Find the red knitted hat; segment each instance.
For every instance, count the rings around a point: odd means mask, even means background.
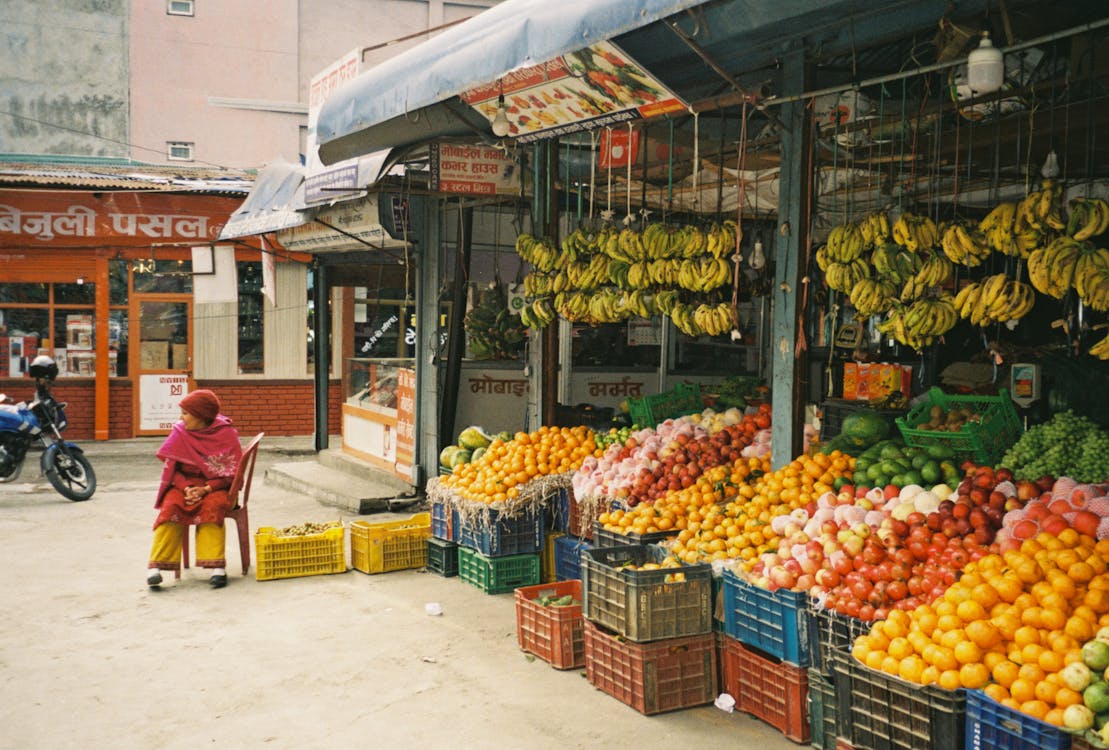
[[[215,393],[206,389],[199,389],[190,393],[178,403],[180,408],[192,415],[207,422],[212,422],[220,412],[221,404]]]

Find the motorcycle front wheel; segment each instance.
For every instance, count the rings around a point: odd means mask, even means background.
[[[94,471],[90,463],[80,450],[66,449],[52,444],[43,457],[44,472],[51,485],[62,495],[71,501],[83,501],[91,498],[96,489],[96,479]]]

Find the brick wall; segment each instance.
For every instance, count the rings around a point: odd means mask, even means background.
[[[206,381],[197,383],[198,387],[209,388],[219,395],[225,413],[231,417],[239,431],[245,435],[263,431],[272,436],[292,436],[313,435],[315,426],[314,415],[313,381]],[[60,381],[52,389],[58,401],[68,402],[66,413],[69,423],[64,435],[71,440],[91,440],[94,436],[94,385],[90,380]],[[128,380],[112,380],[109,386],[110,408],[109,423],[109,439],[125,439],[133,437],[132,383]],[[341,427],[341,383],[336,380],[329,383],[329,407],[328,422],[329,434],[339,434]],[[33,382],[28,379],[0,379],[0,393],[6,393],[15,400],[30,400],[33,396]]]

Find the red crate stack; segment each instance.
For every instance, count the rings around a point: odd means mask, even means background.
[[[732,637],[724,635],[722,646],[723,691],[735,697],[737,708],[762,720],[781,731],[787,738],[800,743],[808,743],[810,739],[808,696],[808,675],[806,669],[764,654],[744,645]]]
[[[516,588],[515,593],[517,636],[520,648],[539,657],[558,669],[568,669],[582,667],[585,663],[581,598],[581,580],[568,580],[534,586]],[[545,597],[558,598],[571,595],[573,603],[560,606],[549,606],[538,601]]]

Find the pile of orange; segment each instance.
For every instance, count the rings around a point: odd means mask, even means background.
[[[1109,622],[1109,540],[1096,541],[1069,528],[1056,535],[1043,532],[1003,555],[991,554],[967,565],[959,578],[941,597],[910,612],[894,610],[853,643],[852,655],[868,666],[919,684],[935,684],[946,689],[968,688],[981,689],[999,703],[1060,727],[1065,707],[1082,702],[1082,695],[1065,687],[1058,674],[1071,662],[1081,660],[1081,645]]]
[[[732,463],[710,468],[698,477],[691,486],[670,492],[652,503],[642,503],[627,511],[619,509],[601,513],[598,519],[605,529],[623,534],[630,533],[642,534],[677,530],[677,545],[686,544],[703,529],[713,529],[720,525],[720,534],[709,541],[703,551],[709,559],[724,559],[726,551],[725,539],[739,530],[723,525],[722,504],[736,497],[753,473],[761,473],[769,470],[769,458],[740,458]],[[698,557],[678,556],[689,562],[697,561]]]
[[[453,489],[465,499],[489,503],[506,501],[518,497],[523,486],[543,476],[567,473],[578,469],[586,457],[593,455],[599,456],[601,451],[595,443],[593,431],[584,426],[566,427],[544,426],[531,433],[517,432],[510,441],[494,440],[478,460],[456,466],[451,475],[442,478],[443,484]]]

